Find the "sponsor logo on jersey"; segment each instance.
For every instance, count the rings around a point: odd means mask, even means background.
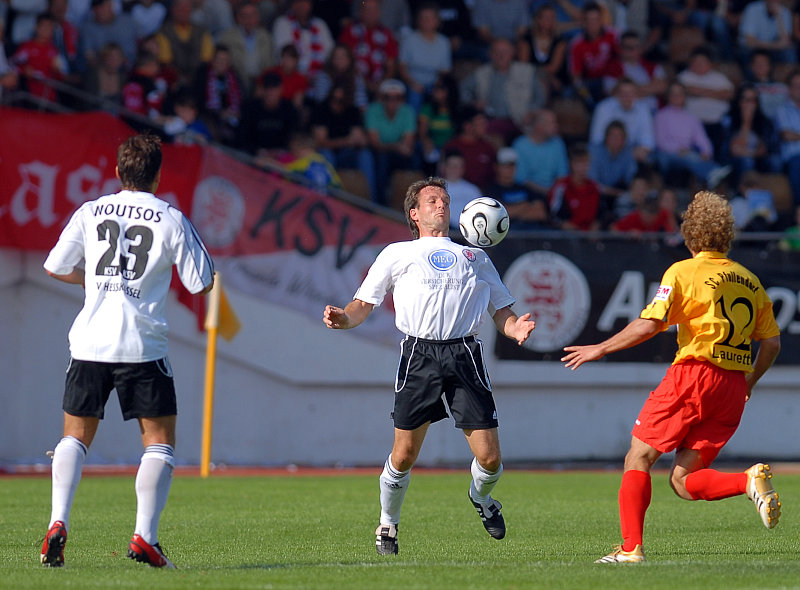
[[[440,249],[432,252],[428,255],[428,260],[432,267],[440,271],[444,271],[448,270],[454,266],[456,262],[456,255],[448,249]]]
[[[672,287],[664,285],[660,285],[654,297],[654,301],[667,301],[672,291]]]
[[[587,322],[591,306],[591,295],[588,283],[582,271],[564,256],[550,251],[533,251],[520,256],[509,267],[503,280],[516,300],[519,313],[530,312],[537,327],[523,346],[538,352],[560,352],[564,346],[573,343],[575,338],[582,332]]]
[[[469,249],[466,249],[462,250],[463,255],[471,262],[474,262],[477,258],[475,253],[471,250]]]

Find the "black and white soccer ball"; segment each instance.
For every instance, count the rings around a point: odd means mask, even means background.
[[[493,198],[484,196],[475,199],[467,203],[460,215],[459,222],[459,227],[462,235],[471,245],[483,248],[494,246],[500,243],[508,234],[509,226],[509,219],[507,211],[501,203]]]

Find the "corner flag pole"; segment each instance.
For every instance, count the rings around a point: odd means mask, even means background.
[[[205,322],[205,328],[207,332],[207,343],[205,373],[204,400],[204,410],[202,434],[201,467],[201,477],[208,478],[210,471],[212,432],[215,374],[216,347],[219,324],[221,281],[219,274],[215,272],[215,278],[214,285],[209,295],[207,316]]]

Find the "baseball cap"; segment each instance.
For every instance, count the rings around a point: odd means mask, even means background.
[[[394,79],[387,79],[380,83],[379,90],[379,94],[391,94],[396,93],[401,94],[405,94],[405,85],[400,80]]]
[[[518,155],[514,149],[509,147],[504,147],[499,149],[497,153],[496,160],[498,164],[509,164],[516,163],[518,159]]]

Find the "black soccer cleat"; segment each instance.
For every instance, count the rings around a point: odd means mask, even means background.
[[[43,566],[48,567],[62,567],[64,564],[63,550],[67,539],[67,532],[63,521],[55,521],[47,532],[43,542],[40,559]]]
[[[478,513],[487,532],[495,539],[503,539],[506,533],[506,527],[504,519],[501,513],[502,505],[496,500],[490,498],[490,504],[486,506],[476,502],[472,498],[468,493],[468,497]]]
[[[397,538],[398,532],[398,525],[394,524],[380,524],[375,532],[376,536],[376,545],[377,553],[381,555],[394,555],[398,554],[398,542]]]

